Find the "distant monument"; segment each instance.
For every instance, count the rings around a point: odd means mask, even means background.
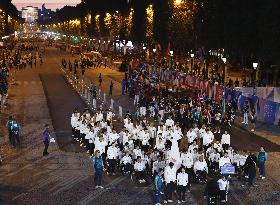
[[[30,23],[32,23],[36,21],[37,19],[38,21],[38,17],[39,11],[38,7],[28,6],[24,7],[22,9],[22,15],[21,17],[25,19],[25,22]]]

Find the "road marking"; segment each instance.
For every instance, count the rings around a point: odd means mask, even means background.
[[[119,177],[115,179],[110,183],[105,186],[104,189],[101,189],[95,190],[81,200],[77,205],[86,205],[91,203],[91,202],[102,194],[106,192],[110,187],[111,186],[117,185],[118,184],[128,178],[126,177]]]
[[[69,181],[71,182],[66,185],[62,187],[53,193],[52,194],[52,195],[56,195],[63,191],[68,190],[78,183],[88,178],[89,177],[82,177],[78,176],[75,180]]]
[[[141,195],[143,192],[150,188],[152,188],[152,185],[149,186],[144,188],[143,188],[141,192],[139,192],[135,195],[132,197],[134,198],[124,204],[128,205],[134,202],[135,199],[136,201],[137,196]]]
[[[52,183],[53,181],[57,181],[58,179],[58,178],[56,175],[55,177],[50,179],[51,178],[46,178],[40,181],[39,182],[38,184],[33,186],[29,188],[27,192],[22,193],[14,197],[13,200],[15,200],[29,193],[39,189],[47,185],[48,184]]]
[[[28,164],[23,167],[13,172],[11,172],[5,175],[8,176],[12,176],[17,174],[21,172],[25,169],[27,169],[32,168],[32,164]]]

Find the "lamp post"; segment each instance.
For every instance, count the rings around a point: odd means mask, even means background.
[[[154,62],[155,64],[156,56],[156,48],[153,49],[154,57]]]
[[[224,74],[223,72],[224,76],[223,74],[224,87],[226,85],[227,81],[227,66],[226,62],[227,64],[227,60],[224,56],[222,59],[222,60],[224,64]]]
[[[193,72],[193,68],[194,60],[194,54],[192,53],[190,54],[191,58],[191,72]]]
[[[143,50],[144,60],[146,60],[146,48],[147,47],[143,46]]]
[[[258,63],[253,63],[254,72],[253,77],[253,95],[257,94],[256,93],[256,79],[257,81],[256,72],[257,74],[256,70],[257,72]]]
[[[171,62],[170,63],[172,68],[173,62],[173,55],[174,53],[171,49],[170,54],[170,58]]]

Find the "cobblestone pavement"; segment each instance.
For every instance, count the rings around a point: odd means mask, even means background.
[[[16,117],[23,126],[22,141],[22,148],[16,149],[10,148],[7,142],[7,134],[5,129],[1,126],[1,147],[0,152],[4,159],[3,164],[0,168],[0,204],[28,204],[37,205],[61,204],[65,205],[76,204],[82,205],[89,204],[98,205],[106,204],[110,205],[127,204],[135,205],[152,204],[153,185],[139,186],[131,182],[127,176],[115,176],[111,177],[105,176],[103,182],[105,189],[94,189],[93,180],[93,170],[91,162],[87,154],[70,138],[70,124],[69,120],[72,110],[76,107],[83,109],[85,105],[78,95],[65,80],[59,70],[61,57],[67,55],[52,48],[48,48],[44,66],[32,69],[28,68],[17,73],[16,78],[17,84],[12,86],[9,92],[9,107],[1,116],[1,125],[10,113],[16,113]],[[259,186],[252,188],[242,187],[239,181],[232,180],[232,190],[229,194],[229,204],[233,205],[244,204],[279,204],[279,185],[273,181],[269,176],[265,181],[257,180]],[[56,143],[50,146],[50,154],[46,157],[42,156],[43,145],[41,141],[41,134],[46,123],[52,124],[53,133],[57,138]],[[206,204],[202,196],[203,190],[203,185],[193,185],[191,192],[187,194],[188,204]],[[117,83],[112,97],[124,105],[126,101],[127,107],[132,105],[128,98],[119,96]],[[99,74],[99,70],[90,70],[86,75],[95,76]],[[104,84],[104,90],[109,88]],[[279,166],[274,167],[279,170]]]

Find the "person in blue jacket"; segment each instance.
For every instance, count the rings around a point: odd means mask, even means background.
[[[259,153],[258,154],[258,164],[260,176],[263,179],[265,179],[265,163],[267,160],[267,152],[266,152],[264,147],[262,146],[260,149]]]
[[[95,188],[104,188],[101,185],[102,178],[104,167],[104,166],[103,162],[102,157],[99,150],[96,150],[95,153],[95,155],[92,160],[93,161],[93,165],[95,170],[95,180],[94,178],[95,184]]]
[[[154,181],[155,185],[155,205],[159,205],[161,204],[160,201],[160,196],[163,191],[164,187],[163,179],[162,174],[163,176],[164,171],[163,169],[159,169],[159,171],[155,178],[155,183]]]

